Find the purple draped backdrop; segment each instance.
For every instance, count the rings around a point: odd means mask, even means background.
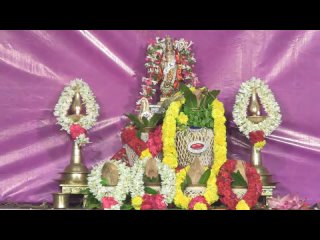
[[[254,76],[264,79],[273,91],[282,111],[283,121],[280,127],[268,138],[267,145],[263,151],[264,164],[274,176],[274,180],[278,182],[277,194],[293,193],[306,197],[311,204],[320,200],[320,147],[319,136],[320,112],[317,107],[320,97],[320,31],[165,31],[0,31],[0,176],[0,201],[35,202],[52,201],[52,193],[58,191],[58,183],[54,180],[60,178],[59,174],[70,161],[71,143],[67,134],[60,130],[53,115],[53,109],[65,84],[77,77],[84,79],[94,92],[101,107],[99,120],[96,126],[89,132],[92,143],[83,150],[85,162],[88,166],[112,156],[121,146],[119,133],[124,123],[123,113],[132,111],[139,94],[141,77],[147,75],[144,65],[147,42],[154,37],[169,34],[174,37],[192,40],[197,61],[195,69],[201,82],[210,88],[221,89],[220,99],[225,103],[227,119],[231,120],[232,107],[240,84]],[[235,129],[228,126],[228,158],[250,160],[250,146],[247,140]]]

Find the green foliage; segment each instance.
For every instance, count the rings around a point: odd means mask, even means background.
[[[231,174],[233,182],[232,180],[232,187],[243,187],[247,188],[247,183],[239,171],[235,172],[234,172]]]
[[[143,180],[145,183],[157,183],[161,182],[160,175],[158,175],[158,177],[151,178],[147,177],[144,173]]]
[[[100,182],[102,186],[108,186],[109,184],[107,179],[103,178],[102,177]]]
[[[122,210],[129,210],[133,209],[133,206],[130,204],[124,204],[119,208]]]
[[[82,194],[86,194],[87,196],[86,201],[85,208],[92,209],[101,209],[102,207],[102,206],[101,202],[98,201],[90,191],[88,187],[87,189],[81,191]]]
[[[207,182],[209,178],[211,173],[211,169],[209,168],[202,174],[201,178],[200,178],[198,183],[202,185],[205,185]]]
[[[186,187],[192,184],[191,177],[190,179],[189,175],[186,175],[186,177],[184,181],[181,185],[182,192],[183,191],[187,188]]]
[[[213,127],[212,110],[212,103],[216,98],[220,92],[219,90],[215,90],[209,91],[206,88],[202,93],[200,101],[198,101],[196,95],[192,93],[192,91],[184,84],[180,84],[180,90],[184,96],[186,100],[182,110],[188,117],[188,125],[195,127],[204,127],[211,128]]]
[[[138,132],[141,136],[141,132],[146,128],[155,128],[158,124],[163,119],[164,115],[165,114],[159,113],[155,113],[149,120],[145,117],[143,117],[141,121],[138,116],[139,115],[131,114],[126,114],[126,116],[130,119],[134,126],[138,129]]]
[[[144,189],[147,194],[151,194],[154,195],[159,193],[155,190],[149,187],[145,187],[145,189]]]

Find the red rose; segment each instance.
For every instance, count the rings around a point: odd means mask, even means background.
[[[85,129],[78,124],[72,124],[70,127],[70,134],[72,139],[74,140],[81,134],[86,134],[86,129]]]
[[[249,137],[251,144],[254,144],[261,141],[265,140],[265,136],[263,131],[259,130],[257,131],[253,131],[249,133]]]

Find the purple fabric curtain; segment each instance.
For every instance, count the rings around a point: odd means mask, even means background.
[[[0,201],[35,202],[52,201],[51,193],[59,191],[57,179],[71,158],[71,142],[67,134],[60,129],[53,114],[53,109],[65,84],[76,77],[84,79],[94,92],[101,107],[99,121],[89,133],[92,144],[86,146],[83,151],[84,160],[88,167],[104,159],[111,157],[121,146],[119,134],[125,122],[122,114],[133,111],[140,89],[141,78],[147,74],[144,65],[148,40],[159,36],[163,37],[168,34],[175,38],[184,38],[193,41],[195,54],[197,60],[195,71],[198,75],[201,83],[213,89],[221,89],[220,99],[225,104],[228,123],[228,158],[250,160],[250,143],[235,128],[230,125],[232,109],[240,84],[254,76],[265,80],[272,90],[281,108],[283,116],[283,123],[267,140],[267,144],[263,152],[263,163],[273,175],[274,180],[279,182],[276,193],[281,194],[292,193],[307,198],[309,203],[320,201],[320,141],[319,136],[320,112],[317,107],[320,97],[320,31],[160,31],[0,31],[0,185]]]

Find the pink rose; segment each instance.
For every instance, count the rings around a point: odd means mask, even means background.
[[[109,209],[114,205],[118,204],[118,202],[112,197],[103,197],[102,200],[103,208],[105,209]]]

